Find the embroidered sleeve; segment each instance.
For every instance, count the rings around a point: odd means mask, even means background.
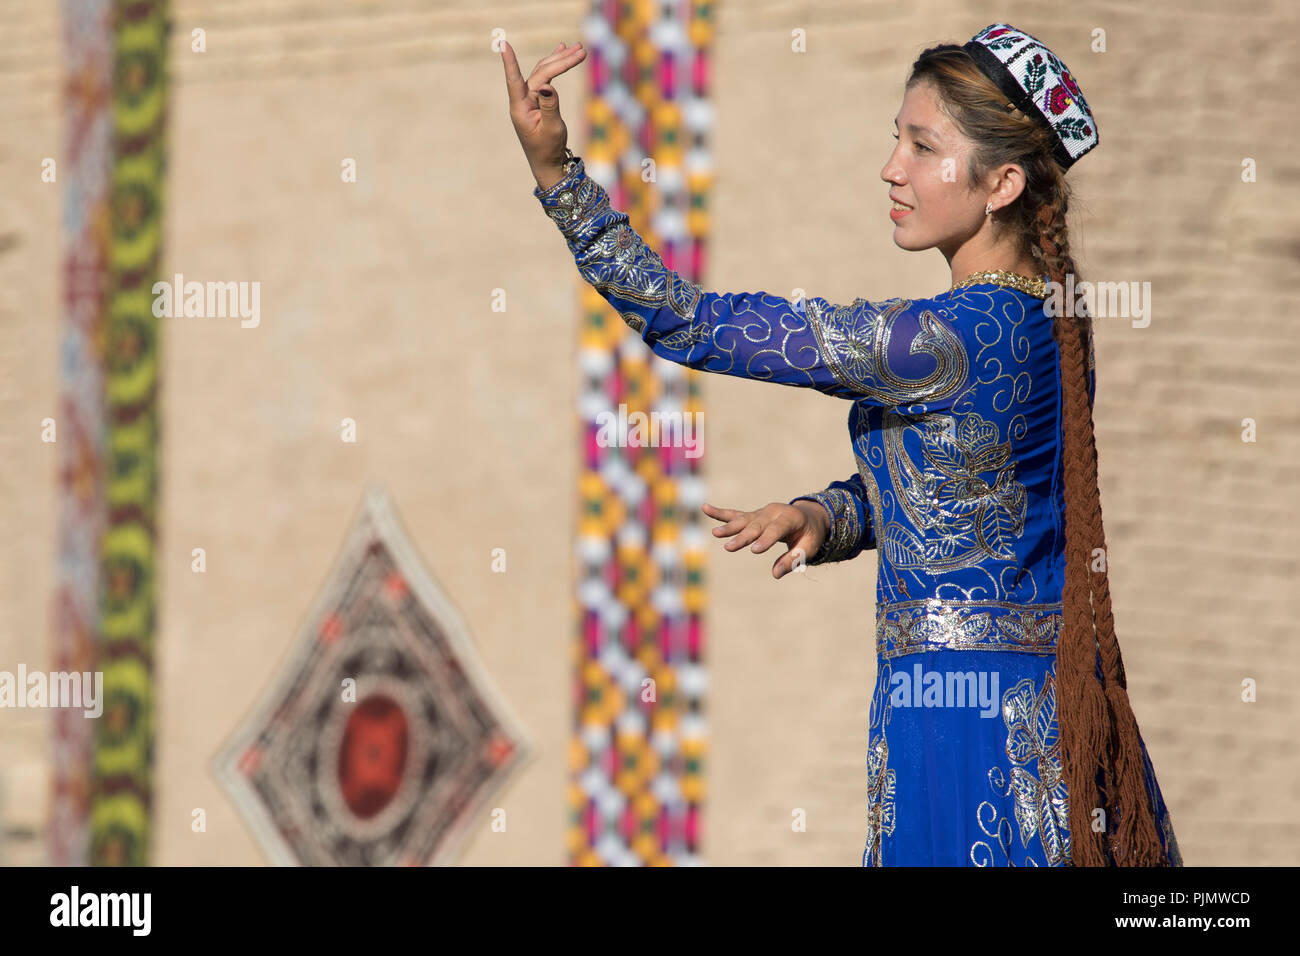
[[[832,304],[820,296],[791,300],[767,293],[711,293],[670,269],[628,224],[628,215],[611,207],[606,190],[587,174],[579,157],[566,177],[548,189],[534,188],[534,194],[564,235],[582,277],[596,289],[658,356],[700,370],[819,390],[833,396],[890,407],[950,399],[966,387],[971,365],[952,313],[932,300],[890,299],[874,302],[859,298],[847,305]]]
[[[817,501],[825,508],[830,518],[830,531],[820,550],[805,563],[810,566],[848,560],[858,556],[863,551],[877,548],[868,496],[861,476],[856,473],[845,481],[835,481],[822,491],[791,499],[790,505],[799,500]]]

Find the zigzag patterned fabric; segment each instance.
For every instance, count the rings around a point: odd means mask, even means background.
[[[97,669],[103,671],[104,712],[96,727],[91,815],[91,864],[146,866],[150,850],[155,701],[154,660],[156,616],[159,348],[161,326],[152,309],[152,288],[160,270],[165,141],[167,3],[163,0],[119,0],[115,13],[115,83],[112,91],[113,143],[109,302],[106,333],[107,519],[101,549],[101,593]]]

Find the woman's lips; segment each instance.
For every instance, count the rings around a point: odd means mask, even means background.
[[[891,208],[889,212],[891,220],[897,221],[908,214],[913,211],[911,207],[907,207],[902,204],[899,204],[891,200]]]

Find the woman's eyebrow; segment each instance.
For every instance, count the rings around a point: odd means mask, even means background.
[[[922,134],[928,135],[937,140],[941,139],[938,133],[926,127],[915,124],[909,123],[906,128],[908,129],[909,133],[913,135]],[[898,125],[896,118],[894,122],[897,129]]]

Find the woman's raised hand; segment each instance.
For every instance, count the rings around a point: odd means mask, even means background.
[[[581,43],[570,46],[561,42],[551,54],[539,61],[525,81],[510,43],[503,41],[502,50],[511,119],[534,176],[542,188],[547,188],[562,179],[567,141],[567,129],[559,110],[558,95],[550,81],[584,60],[587,52]]]
[[[748,512],[716,507],[705,503],[701,509],[710,517],[727,523],[712,529],[714,537],[734,537],[723,546],[729,551],[735,551],[752,542],[751,552],[762,553],[778,541],[785,543],[789,549],[776,560],[771,571],[777,580],[793,570],[796,558],[801,553],[805,563],[818,553],[830,530],[829,518],[821,504],[804,500],[792,505],[773,502],[756,511]]]

